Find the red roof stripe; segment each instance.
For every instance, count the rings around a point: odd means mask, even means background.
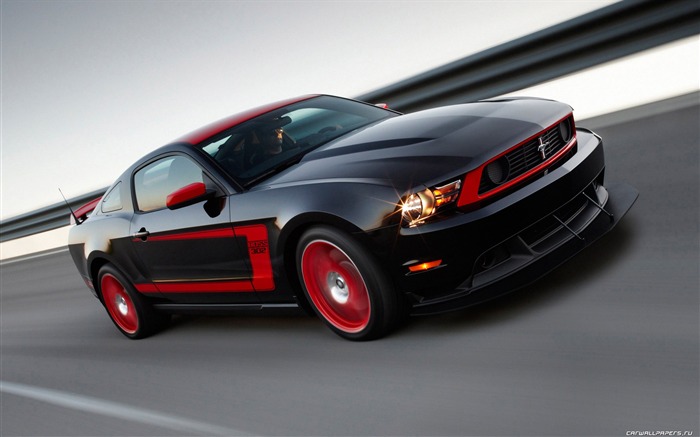
[[[203,141],[208,138],[244,122],[264,114],[291,104],[317,97],[319,95],[306,95],[269,104],[248,110],[225,118],[200,128],[181,137],[173,142],[183,142],[195,145]]]

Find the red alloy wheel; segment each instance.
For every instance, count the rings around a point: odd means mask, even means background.
[[[134,304],[132,300],[122,284],[116,277],[108,273],[102,276],[101,285],[102,296],[106,307],[111,317],[121,330],[128,334],[135,334],[139,327],[138,315]]]
[[[334,244],[324,240],[313,240],[304,249],[301,262],[303,279],[310,298],[317,309],[329,323],[338,329],[347,333],[357,333],[366,328],[369,323],[372,310],[369,293],[362,275],[355,264],[344,251]]]

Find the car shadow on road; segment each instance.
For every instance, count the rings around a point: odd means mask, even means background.
[[[285,308],[281,309],[249,310],[251,309],[229,310],[223,313],[187,314],[175,314],[165,332],[188,331],[206,331],[210,332],[220,330],[228,332],[251,331],[287,330],[298,326],[307,325],[309,320],[315,320],[299,308]]]

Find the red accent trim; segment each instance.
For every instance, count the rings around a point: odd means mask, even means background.
[[[201,182],[195,182],[175,191],[167,196],[166,201],[166,205],[168,208],[172,207],[189,200],[202,196],[206,193],[206,185]]]
[[[483,168],[484,166],[470,172],[465,176],[464,185],[458,201],[458,207],[462,207],[462,206],[477,202],[481,199],[478,194],[478,191]]]
[[[142,293],[158,293],[158,289],[154,284],[150,283],[141,283],[139,284],[133,284],[136,289],[136,290]]]
[[[575,127],[572,115],[569,114],[543,130],[499,154],[469,173],[465,176],[464,185],[458,201],[458,207],[462,207],[468,205],[481,201],[510,188],[544,169],[555,162],[572,149],[577,142]],[[512,180],[489,191],[479,196],[478,191],[483,170],[486,166],[530,141],[542,135],[543,133],[570,117],[572,118],[572,138],[566,146],[534,168]]]
[[[177,139],[175,142],[184,142],[195,145],[203,141],[208,138],[244,122],[264,114],[291,104],[317,97],[319,95],[308,95],[277,102],[255,108],[230,116],[200,128]]]
[[[238,227],[234,228],[236,236],[245,236],[247,241],[248,251],[252,268],[253,286],[256,291],[271,291],[275,289],[271,260],[269,250],[269,242],[267,229],[265,225],[259,224],[255,225]]]
[[[102,197],[99,197],[77,208],[74,213],[77,218],[81,220],[86,218],[87,214],[88,214],[95,209]]]
[[[167,241],[182,240],[197,239],[220,238],[232,238],[236,236],[233,229],[234,228],[223,228],[208,230],[188,232],[173,234],[149,236],[147,241]],[[143,240],[136,238],[132,241],[139,242]]]
[[[250,292],[254,291],[249,279],[243,279],[245,280],[227,281],[197,282],[187,282],[157,283],[156,286],[159,291],[166,293],[193,293],[208,292],[212,293],[221,292]]]
[[[271,291],[275,289],[274,277],[269,250],[269,242],[267,229],[264,224],[253,225],[230,228],[223,228],[166,235],[154,236],[149,236],[147,241],[164,241],[211,238],[223,238],[246,237],[248,252],[252,270],[252,280],[246,279],[230,281],[174,282],[166,282],[135,284],[135,288],[141,293],[157,293],[158,291],[166,293],[237,292]],[[139,238],[132,241],[141,241]]]

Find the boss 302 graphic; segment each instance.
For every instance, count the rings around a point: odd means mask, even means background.
[[[245,112],[206,126],[146,155],[123,173],[102,197],[75,212],[69,239],[70,253],[84,281],[103,304],[116,327],[129,338],[144,338],[165,326],[173,313],[297,305],[315,312],[337,335],[354,340],[376,339],[395,328],[406,313],[427,314],[457,309],[495,297],[529,283],[556,267],[614,227],[637,199],[637,190],[625,184],[604,186],[605,162],[601,138],[589,130],[575,127],[571,107],[554,101],[525,98],[490,100],[403,114],[375,105],[326,95],[314,95],[283,101]]]

